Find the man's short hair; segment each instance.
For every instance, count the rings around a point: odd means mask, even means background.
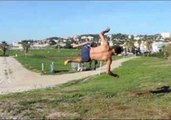
[[[121,54],[123,52],[123,48],[120,46],[115,45],[115,46],[112,47],[112,49],[114,49],[116,54]]]

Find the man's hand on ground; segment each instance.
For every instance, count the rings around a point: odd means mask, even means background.
[[[119,78],[119,75],[115,74],[111,72],[109,75],[115,77]]]

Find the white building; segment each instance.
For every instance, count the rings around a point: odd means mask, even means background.
[[[170,43],[168,42],[153,42],[152,45],[152,53],[156,53],[160,51],[163,47],[168,45]]]
[[[51,46],[47,43],[42,44],[38,43],[35,43],[30,47],[35,48],[45,48]]]
[[[109,36],[109,40],[112,40],[112,35],[107,35],[108,38]]]
[[[95,37],[89,36],[82,36],[81,39],[83,39],[92,41],[94,38]]]
[[[79,41],[79,37],[80,36],[76,35],[74,37],[73,35],[73,39],[76,41]]]
[[[171,37],[171,33],[167,32],[162,32],[164,33],[161,33],[162,38],[166,39],[164,38],[170,38]]]
[[[140,45],[137,40],[136,42],[135,40],[134,45],[136,48],[140,48]]]
[[[91,41],[95,38],[91,36],[90,36],[86,37]]]
[[[132,36],[130,35],[129,34],[128,39],[131,39]]]
[[[19,50],[23,49],[22,44],[20,44],[17,42],[13,42],[12,45],[12,49],[21,49]]]
[[[109,46],[113,46],[114,44],[112,43],[114,42],[110,40],[109,42]]]
[[[141,41],[140,48],[141,53],[142,53],[146,52],[146,48],[145,43],[144,41]]]

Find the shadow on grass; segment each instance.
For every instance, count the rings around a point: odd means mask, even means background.
[[[68,72],[70,70],[55,70],[54,73],[61,73]]]
[[[157,94],[166,94],[171,93],[171,89],[170,86],[163,86],[159,88],[158,88],[155,90],[137,90],[129,91],[130,94],[139,95],[144,95]]]
[[[166,93],[170,93],[171,91],[170,86],[165,86],[161,87],[156,89],[157,90],[150,91],[150,93],[155,94]]]
[[[69,70],[56,70],[52,72],[41,72],[42,75],[58,75],[67,73],[71,73],[70,72]]]

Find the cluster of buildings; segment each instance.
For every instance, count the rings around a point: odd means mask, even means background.
[[[154,41],[150,43],[149,43],[146,41],[141,41],[139,44],[136,40],[134,43],[134,45],[137,49],[138,48],[141,53],[147,53],[145,52],[152,53],[156,53],[160,51],[161,49],[165,47],[169,44],[171,44],[171,40],[170,42],[158,41]]]
[[[86,41],[88,40],[93,41],[94,37],[92,36],[75,36],[73,37],[63,38],[57,37],[53,37],[42,40],[27,40],[30,45],[30,48],[33,49],[49,48],[50,47],[59,47],[63,48],[66,47],[68,43],[71,44],[75,41],[77,42]],[[10,46],[11,49],[23,49],[22,42],[23,41],[18,41],[20,42],[13,42]]]
[[[77,42],[77,43],[85,41],[95,41],[100,43],[98,36],[97,34],[96,36],[90,35],[81,35],[79,36],[69,37],[67,38],[53,37],[42,40],[29,40],[30,46],[33,49],[37,49],[53,47],[60,47],[62,48],[67,46],[67,44],[71,45],[73,42]],[[158,52],[161,48],[161,47],[165,46],[169,43],[171,42],[166,41],[168,42],[164,41],[167,39],[171,39],[171,33],[165,32],[167,33],[162,33],[153,41],[152,46],[152,52]],[[133,36],[134,40],[134,46],[137,47],[141,48],[142,51],[146,51],[146,48],[144,43],[142,41],[141,45],[137,45],[137,41],[142,40],[142,36],[138,35],[137,36]],[[21,41],[17,42],[12,43],[11,48],[12,49],[23,49],[21,42]],[[114,41],[125,41],[120,39],[119,40],[115,39],[112,39],[112,35],[108,35],[110,47],[114,45]],[[128,39],[132,38],[132,36],[128,36]]]
[[[153,41],[149,44],[148,45],[147,41],[141,41],[140,45],[139,43],[138,45],[136,41],[134,44],[135,46],[139,47],[141,52],[144,53],[145,52],[156,53],[160,51],[161,49],[165,47],[169,44],[171,44],[171,41],[166,40],[169,39],[171,39],[171,33],[167,32],[164,32],[160,34],[162,36],[155,38],[158,39]]]

